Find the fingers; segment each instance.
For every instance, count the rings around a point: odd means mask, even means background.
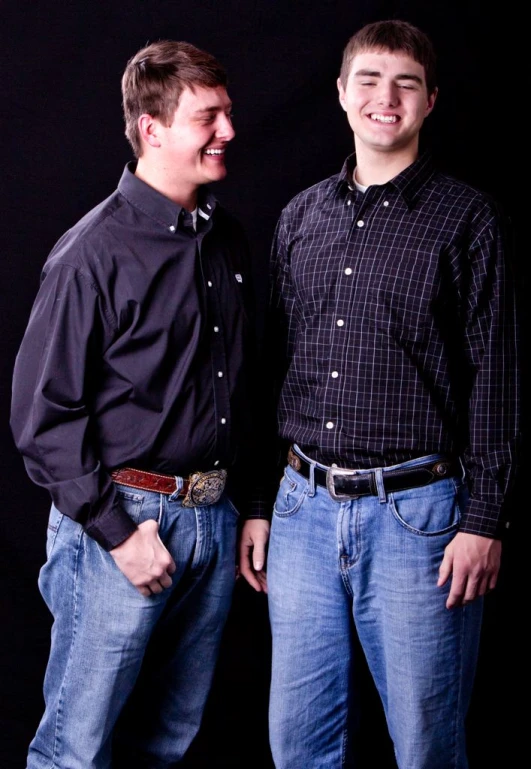
[[[253,566],[251,566],[251,547],[242,547],[240,551],[240,566],[239,568],[241,576],[243,576],[254,590],[258,592],[266,592],[266,578],[265,574],[262,570],[256,571]]]
[[[266,559],[266,548],[269,536],[269,524],[266,520],[257,519],[245,521],[241,535],[239,549],[239,567],[240,573],[256,592],[267,592],[267,578],[264,570]]]
[[[254,544],[252,555],[253,567],[256,572],[260,572],[264,566],[265,560],[265,544],[263,541],[259,541]]]
[[[158,535],[158,525],[156,521],[149,520],[140,524],[130,537],[110,552],[118,567],[140,593],[146,597],[158,594],[172,585],[172,575],[176,570],[176,565],[171,555]]]
[[[438,586],[442,586],[451,578],[450,591],[445,605],[449,609],[466,605],[492,591],[496,585],[500,567],[501,547],[501,541],[475,535],[459,532],[446,548],[439,572]]]

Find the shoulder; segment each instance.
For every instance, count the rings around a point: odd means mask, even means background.
[[[122,196],[116,191],[88,212],[61,236],[52,249],[46,261],[43,269],[44,273],[61,266],[70,267],[82,271],[89,268],[97,253],[99,260],[104,250],[102,247],[113,239],[112,231],[115,226],[115,215],[120,210],[124,203]]]
[[[444,208],[454,216],[466,219],[471,225],[478,226],[501,225],[507,218],[499,201],[488,192],[449,174],[436,171],[427,186],[425,192],[429,195],[434,195]]]
[[[309,210],[313,208],[322,206],[329,196],[334,194],[340,179],[340,174],[336,174],[301,191],[292,198],[284,208],[281,214],[281,219],[288,220],[303,215]]]

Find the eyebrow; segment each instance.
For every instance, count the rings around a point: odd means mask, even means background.
[[[357,77],[382,77],[380,70],[374,70],[366,68],[367,69],[360,69],[353,74]],[[422,86],[423,82],[422,77],[409,73],[402,73],[397,75],[394,79],[397,80],[404,80],[413,81]]]
[[[215,106],[200,108],[196,110],[194,114],[198,115],[205,114],[213,114],[220,111],[226,111],[232,109],[232,101],[225,106]]]

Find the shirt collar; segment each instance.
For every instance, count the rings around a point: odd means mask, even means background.
[[[432,157],[430,151],[425,151],[421,156],[403,171],[387,183],[395,188],[401,194],[409,208],[413,208],[421,191],[435,172]],[[353,174],[356,163],[355,153],[351,153],[344,162],[333,189],[338,195],[346,188],[353,189]]]
[[[178,225],[179,217],[183,208],[149,185],[135,175],[136,161],[130,161],[125,167],[118,185],[118,190],[127,200],[131,204],[166,228],[174,230]],[[216,199],[206,187],[200,187],[198,197],[198,215],[203,219],[209,220],[214,211],[217,203]]]

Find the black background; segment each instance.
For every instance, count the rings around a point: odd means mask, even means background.
[[[517,125],[523,123],[515,83],[519,62],[514,41],[515,17],[508,2],[487,9],[478,1],[413,2],[230,0],[107,2],[66,0],[25,2],[8,0],[0,4],[2,112],[1,258],[2,364],[0,429],[2,441],[0,528],[0,768],[24,769],[26,749],[42,712],[42,679],[48,651],[50,618],[37,590],[37,573],[43,561],[49,497],[28,480],[10,434],[8,423],[12,367],[38,285],[40,268],[56,239],[90,208],[112,192],[131,153],[123,133],[119,83],[127,59],[145,44],[163,38],[186,40],[215,54],[228,70],[236,136],[226,156],[230,175],[213,190],[246,226],[253,251],[259,312],[265,307],[266,267],[273,228],[282,208],[296,192],[337,171],[352,148],[352,136],[337,100],[336,82],[344,43],[363,23],[386,18],[404,18],[422,27],[432,38],[438,51],[440,95],[423,131],[443,169],[495,195],[515,223],[516,266],[523,297],[526,283],[516,182],[523,170]],[[519,764],[527,738],[518,691],[528,673],[523,588],[528,524],[519,517],[506,544],[499,588],[488,597],[478,675],[468,722],[470,769],[510,768]],[[265,599],[239,581],[204,725],[185,762],[187,767],[272,769],[266,730],[270,643]],[[379,704],[364,670],[360,676],[366,699],[359,738],[361,767],[395,767]]]

